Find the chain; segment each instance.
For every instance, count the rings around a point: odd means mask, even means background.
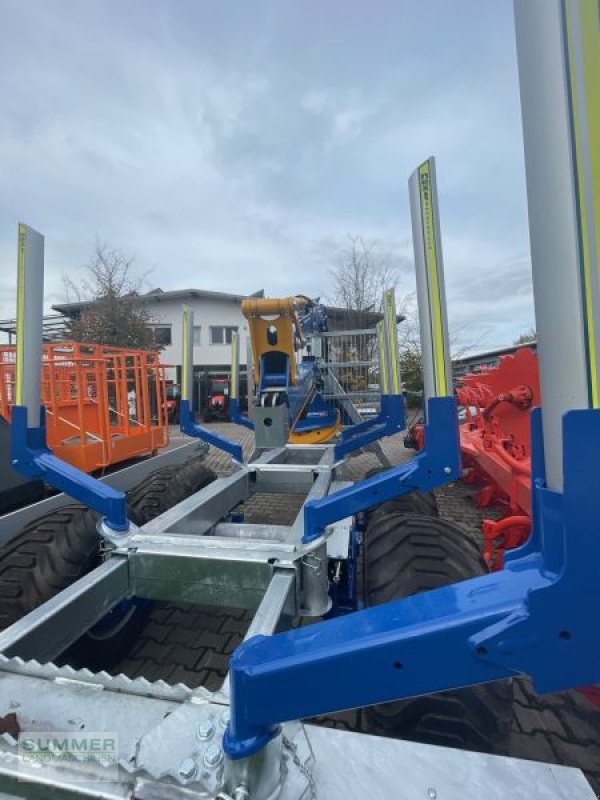
[[[306,780],[310,791],[310,800],[317,800],[316,784],[311,770],[303,764],[298,754],[297,745],[292,742],[287,736],[283,735],[282,738],[283,745],[286,750],[290,752],[293,762],[303,776]]]
[[[284,750],[288,751],[294,764],[305,779],[310,792],[310,796],[309,800],[317,800],[317,795],[316,784],[312,772],[301,760],[298,754],[298,750],[297,745],[290,740],[287,736],[283,735],[282,739]],[[234,792],[233,797],[222,790],[217,796],[216,800],[249,800],[248,790],[243,786],[239,786]],[[287,769],[286,762],[288,758],[287,753],[284,753],[284,763],[283,767],[284,771],[284,780]]]

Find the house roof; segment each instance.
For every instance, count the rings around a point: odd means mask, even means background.
[[[246,297],[264,297],[264,290],[262,289],[250,295],[236,294],[196,289],[187,289],[164,291],[160,288],[156,288],[146,293],[138,295],[141,302],[159,303],[172,300],[196,298],[203,298],[217,300],[228,300],[239,303]],[[52,309],[69,317],[76,315],[84,308],[91,305],[94,301],[90,300],[70,303],[52,305]]]
[[[534,341],[521,343],[467,355],[459,358],[453,359],[453,364],[457,365],[468,364],[482,360],[513,354],[520,349],[526,348],[537,349],[537,340],[532,340]]]
[[[159,304],[166,301],[183,300],[194,298],[204,298],[210,300],[228,300],[239,304],[246,297],[261,298],[265,296],[264,288],[250,295],[236,294],[196,289],[187,289],[164,291],[158,287],[148,292],[139,295],[140,301]],[[382,313],[369,310],[357,310],[326,306],[330,329],[367,328],[373,328],[383,317]],[[77,316],[83,308],[92,305],[93,301],[81,301],[72,303],[56,304],[52,306],[53,309],[67,317]],[[398,314],[397,322],[403,321],[405,317]]]

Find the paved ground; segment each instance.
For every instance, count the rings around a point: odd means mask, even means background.
[[[201,684],[212,690],[218,688],[226,675],[228,657],[242,639],[248,624],[248,616],[239,610],[157,605],[141,635],[117,670],[133,676],[142,675],[152,680],[161,678],[173,683],[182,682],[193,687]],[[577,766],[583,770],[600,798],[600,711],[577,691],[541,696],[535,695],[528,680],[516,680],[513,732],[506,755]],[[456,483],[437,492],[440,513],[463,527],[478,539],[481,515],[473,501],[471,488]],[[245,508],[247,520],[291,524],[304,498],[298,495],[255,495]],[[344,478],[358,479],[380,462],[370,453],[354,458],[346,465]],[[213,424],[212,429],[240,440],[247,452],[251,449],[252,434],[247,430],[225,424]],[[361,730],[364,724],[361,712],[353,712],[322,721],[326,724]],[[385,450],[395,464],[412,455],[404,449],[400,436],[386,441]],[[226,474],[229,469],[228,457],[211,448],[207,461],[218,474]],[[172,445],[179,443],[175,432]]]

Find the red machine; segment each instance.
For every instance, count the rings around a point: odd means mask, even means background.
[[[502,512],[501,518],[483,520],[484,557],[491,570],[502,569],[505,551],[523,544],[531,530],[530,408],[541,404],[537,355],[531,348],[521,348],[512,355],[502,356],[497,367],[472,373],[462,378],[456,394],[463,418],[460,428],[460,441],[466,482],[480,485],[476,500],[478,507],[495,507]],[[418,449],[423,448],[423,424],[418,424],[412,427],[405,443]]]
[[[477,495],[477,506],[482,507],[497,506],[505,513],[497,520],[487,519],[483,521],[484,556],[491,570],[502,569],[504,550],[516,547],[525,542],[531,528],[530,408],[541,404],[537,356],[531,348],[521,348],[513,355],[502,356],[498,367],[470,374],[463,378],[455,393],[466,418],[460,428],[460,439],[467,482],[483,484]]]
[[[460,440],[467,481],[481,484],[476,501],[479,507],[495,506],[505,512],[498,520],[484,519],[482,526],[484,545],[484,557],[491,571],[502,569],[505,551],[519,546],[525,542],[531,529],[530,408],[541,404],[537,355],[529,348],[521,348],[513,355],[501,357],[498,367],[467,375],[456,390],[457,401],[464,410],[465,419],[460,428]],[[600,707],[600,686],[589,686],[579,688],[596,706]],[[415,440],[422,434],[415,432]]]
[[[228,379],[213,378],[209,380],[206,402],[203,414],[203,419],[207,422],[216,418],[227,419],[227,412],[229,401],[229,394],[230,388]]]

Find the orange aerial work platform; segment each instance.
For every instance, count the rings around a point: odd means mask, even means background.
[[[156,352],[70,342],[44,343],[41,383],[42,403],[46,410],[47,443],[55,454],[69,463],[89,473],[129,459],[151,454],[168,443],[169,431],[167,414],[165,368]],[[15,393],[15,346],[0,346],[0,416],[10,423]]]

